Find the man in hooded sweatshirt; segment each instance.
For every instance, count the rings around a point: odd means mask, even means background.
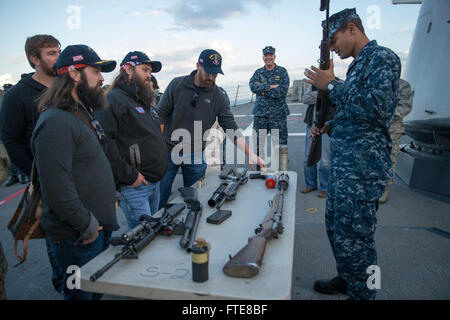
[[[59,41],[51,35],[37,35],[27,38],[25,45],[25,50],[28,61],[30,65],[36,72],[28,74],[23,74],[21,80],[14,86],[7,91],[4,97],[1,110],[2,132],[2,139],[11,161],[18,169],[26,175],[30,177],[33,160],[33,157],[30,144],[32,133],[39,117],[38,105],[38,101],[40,97],[44,92],[53,82],[55,75],[53,67],[57,60],[61,51]],[[53,271],[52,280],[54,288],[59,292],[62,290],[63,280],[62,270],[58,267],[47,239],[47,249],[49,258]]]
[[[11,160],[18,168],[28,176],[30,176],[33,158],[30,146],[31,136],[39,115],[37,107],[39,98],[47,87],[51,84],[55,76],[53,66],[56,62],[61,51],[60,46],[60,42],[51,35],[37,35],[27,38],[25,45],[25,52],[30,65],[36,72],[28,74],[23,74],[21,80],[13,87],[7,91],[4,97],[2,111],[4,122],[2,133],[3,142]]]

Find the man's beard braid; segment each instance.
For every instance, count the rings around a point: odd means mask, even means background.
[[[137,79],[136,77],[132,77],[131,79],[131,83],[134,83],[137,87],[137,97],[145,103],[147,107],[151,107],[153,104],[155,100],[155,95],[152,88],[151,88],[150,84],[146,85],[145,80]]]
[[[96,111],[100,111],[106,109],[107,102],[103,88],[97,86],[94,88],[90,88],[84,73],[81,71],[81,82],[77,85],[76,91],[81,102],[85,107],[89,107]]]

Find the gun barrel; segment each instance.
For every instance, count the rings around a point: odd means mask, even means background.
[[[216,204],[221,202],[224,197],[223,191],[225,190],[228,185],[227,183],[222,183],[216,190],[208,201],[208,205],[211,207],[217,206],[216,205]]]
[[[113,260],[108,263],[103,267],[92,275],[91,274],[90,281],[94,282],[98,279],[115,264],[123,258],[123,253],[120,253],[116,254]]]
[[[183,227],[184,229],[182,238],[180,240],[180,245],[182,248],[186,248],[189,242],[189,236],[191,232],[193,225],[195,217],[194,216],[194,212],[191,210],[190,210],[187,215],[186,219],[185,219]]]
[[[188,253],[190,253],[192,250],[194,243],[198,227],[201,215],[201,210],[195,212],[195,216],[193,229],[191,231],[189,241],[187,248],[186,248]]]

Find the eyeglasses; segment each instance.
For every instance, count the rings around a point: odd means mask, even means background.
[[[199,98],[199,93],[196,91],[194,91],[194,93],[192,97],[191,102],[192,107],[194,107],[194,109],[197,105]]]

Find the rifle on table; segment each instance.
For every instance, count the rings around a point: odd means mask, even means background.
[[[329,4],[330,0],[321,0],[320,11],[326,11],[326,18],[325,23],[323,26],[323,36],[320,47],[320,53],[319,68],[322,70],[328,70],[330,66],[330,45],[328,37],[329,35]],[[316,114],[315,125],[320,129],[323,127],[327,119],[329,107],[331,103],[327,92],[319,89],[318,92],[315,107]],[[314,135],[312,140],[309,153],[307,159],[307,166],[312,166],[320,161],[322,145],[321,135]]]
[[[181,221],[174,218],[185,209],[185,204],[167,204],[161,217],[156,218],[146,215],[140,216],[141,223],[134,228],[126,232],[120,237],[112,237],[109,243],[114,246],[123,245],[121,252],[115,255],[114,259],[108,263],[89,278],[93,283],[98,279],[115,264],[122,259],[138,259],[138,253],[144,248],[159,234],[169,236],[180,232],[181,225]]]
[[[183,197],[189,211],[186,216],[183,222],[182,230],[179,234],[183,235],[180,241],[180,246],[185,249],[190,253],[194,244],[195,238],[197,231],[202,211],[202,205],[198,200],[198,196],[197,189],[190,187],[186,187],[178,189]]]
[[[230,259],[223,268],[223,272],[227,275],[233,277],[248,278],[258,275],[264,255],[266,245],[268,241],[274,238],[277,239],[283,232],[282,218],[284,199],[284,193],[287,189],[289,184],[289,176],[283,172],[278,179],[278,186],[279,192],[269,203],[271,209],[264,219],[262,223],[255,231],[256,235],[249,238],[248,240],[248,244],[244,247],[233,257],[230,254]]]
[[[247,183],[249,178],[248,179],[247,173],[248,169],[244,169],[240,174],[234,167],[225,175],[221,174],[220,178],[229,180],[230,181],[222,183],[216,190],[208,201],[208,204],[211,208],[216,207],[217,211],[208,217],[207,220],[208,223],[219,224],[229,217],[232,213],[231,210],[220,210],[225,201],[231,201],[236,199],[237,189],[242,185]]]

